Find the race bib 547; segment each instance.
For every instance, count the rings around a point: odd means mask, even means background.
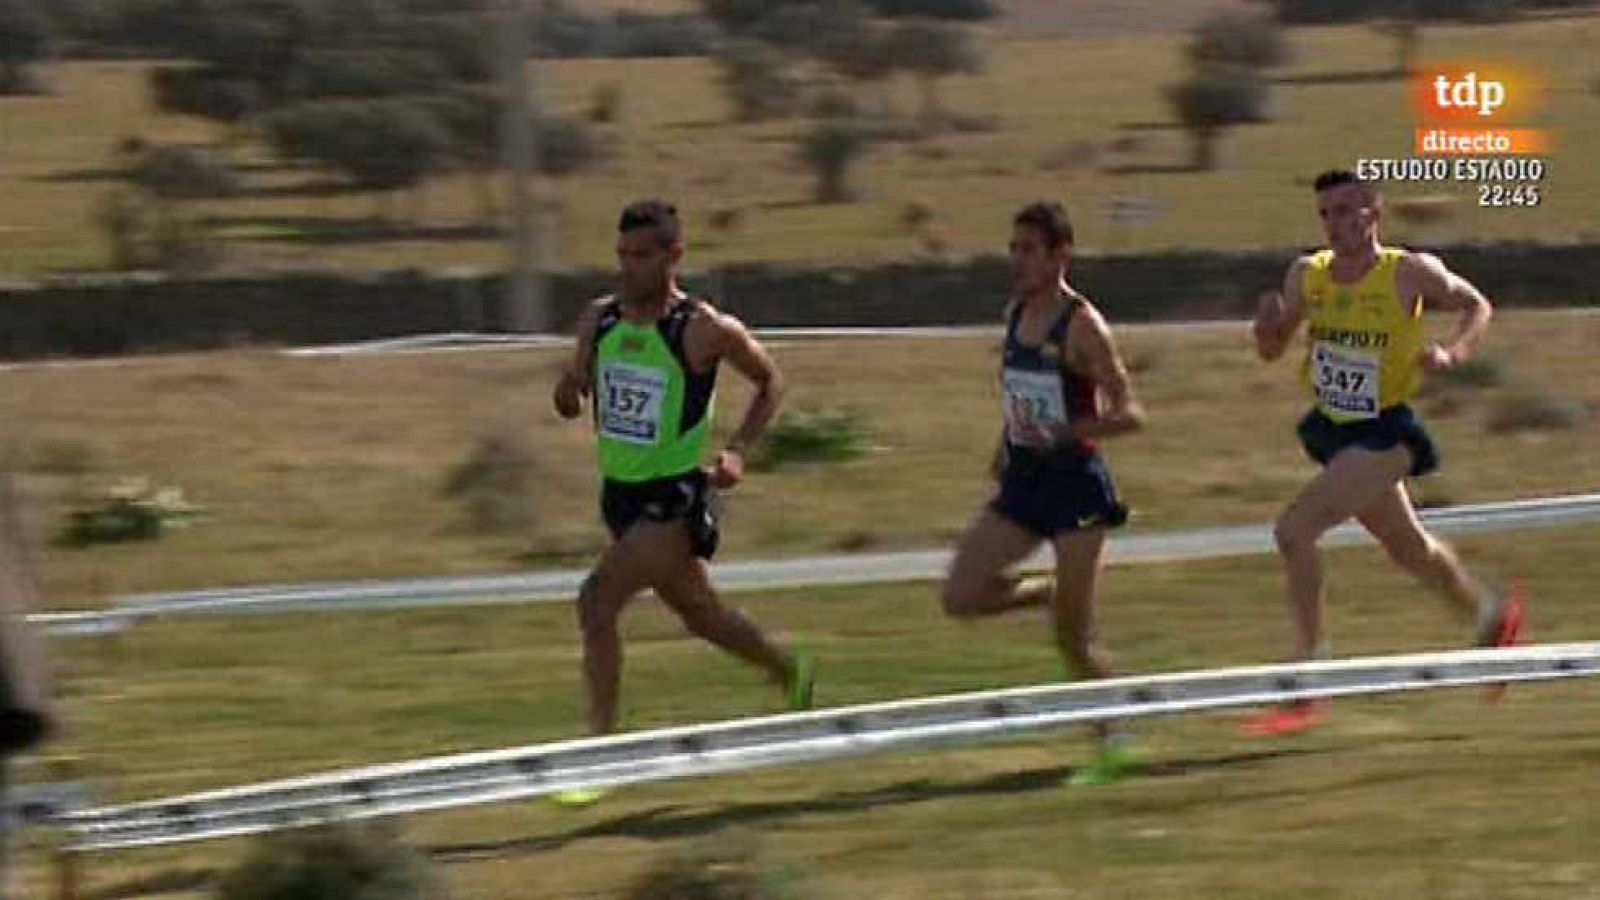
[[[1311,374],[1319,403],[1327,412],[1339,414],[1344,417],[1371,418],[1379,415],[1380,358],[1373,354],[1355,351],[1319,341],[1313,346],[1311,360]]]

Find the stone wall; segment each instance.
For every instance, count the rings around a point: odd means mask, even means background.
[[[497,331],[507,320],[500,276],[467,272],[368,274],[333,273],[238,275],[200,280],[174,280],[152,275],[102,276],[0,284],[0,358],[15,360],[251,345],[311,345],[451,331]],[[739,266],[687,276],[686,283],[756,326],[869,326],[973,324],[995,322],[1007,288],[1006,260],[989,258],[949,264],[929,263],[840,268],[765,265]],[[1243,252],[1187,252],[1082,258],[1074,262],[1073,281],[1119,321],[1246,316],[1262,288],[1277,284],[1295,251],[1286,249]],[[1443,248],[1445,259],[1503,306],[1600,306],[1600,245],[1497,244]],[[557,275],[550,284],[557,330],[568,331],[586,300],[609,289],[610,273],[592,272]]]

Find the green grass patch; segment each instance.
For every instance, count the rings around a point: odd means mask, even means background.
[[[48,602],[59,608],[94,607],[113,595],[259,582],[485,572],[586,564],[607,541],[597,510],[598,481],[589,423],[561,421],[543,402],[565,357],[561,352],[536,352],[300,359],[265,353],[224,353],[131,360],[116,367],[34,367],[9,372],[0,387],[20,447],[91,446],[94,480],[144,475],[157,484],[177,484],[208,512],[203,526],[171,533],[158,541],[47,550],[42,569]],[[789,386],[788,408],[870,410],[872,451],[844,464],[796,465],[756,473],[727,493],[723,558],[946,545],[958,535],[994,489],[987,469],[1001,422],[993,338],[790,342],[772,348]],[[1239,329],[1231,328],[1119,329],[1119,343],[1130,356],[1161,360],[1133,380],[1150,416],[1147,430],[1102,446],[1137,531],[1271,520],[1314,472],[1292,435],[1308,403],[1291,358],[1263,366]],[[1600,481],[1596,420],[1565,430],[1500,434],[1486,430],[1499,390],[1461,393],[1455,415],[1430,419],[1457,503],[1590,490]],[[1568,315],[1512,312],[1497,318],[1485,350],[1504,356],[1529,384],[1558,384],[1584,403],[1600,403],[1600,383],[1591,377],[1597,323]],[[439,491],[448,471],[474,456],[476,436],[508,432],[538,466],[515,483],[531,489],[537,514],[526,530],[488,531],[466,528],[462,502]],[[23,472],[23,488],[38,501],[37,519],[47,535],[60,527],[85,494],[75,452],[51,452],[56,462]],[[720,441],[733,428],[750,394],[733,378],[720,394]]]
[[[1377,900],[1427,896],[1575,897],[1600,874],[1591,851],[1600,816],[1589,798],[1600,733],[1590,714],[1594,684],[1518,684],[1498,706],[1484,707],[1477,691],[1438,691],[1337,701],[1325,729],[1285,742],[1246,741],[1234,712],[1144,720],[1135,729],[1150,774],[1103,790],[1069,791],[1061,783],[1091,748],[1081,729],[1005,741],[631,787],[580,813],[534,802],[480,807],[408,819],[403,840],[432,858],[451,897],[614,897],[694,846],[741,831],[759,840],[777,862],[802,864],[822,896],[1151,896],[1179,883],[1196,896],[1265,900],[1285,896],[1345,896],[1352,883]],[[145,622],[114,643],[82,640],[55,645],[69,725],[55,750],[81,758],[84,776],[110,799],[135,799],[360,764],[570,737],[582,729],[578,636],[566,605],[544,605]],[[968,625],[944,619],[928,584],[817,588],[738,598],[748,614],[784,639],[802,640],[821,660],[818,702],[827,706],[1055,681],[1062,675],[1043,615],[1025,614]],[[1102,582],[1101,630],[1122,671],[1142,673],[1240,665],[1278,658],[1290,637],[1277,560],[1264,557],[1109,569]],[[645,728],[777,712],[783,700],[758,674],[694,640],[658,603],[639,602],[624,621],[628,658],[623,695],[626,727]],[[1338,657],[1463,647],[1471,629],[1369,547],[1328,552],[1328,625]],[[1543,642],[1593,639],[1592,586],[1600,575],[1596,525],[1465,538],[1456,547],[1483,578],[1525,580],[1532,597],[1531,639]],[[248,845],[224,842],[90,857],[89,896],[165,897],[155,886],[188,883],[231,869]],[[18,889],[43,894],[45,856],[24,847]]]

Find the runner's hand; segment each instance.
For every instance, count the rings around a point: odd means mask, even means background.
[[[1269,340],[1278,340],[1284,323],[1287,317],[1287,312],[1281,291],[1275,290],[1266,290],[1258,297],[1258,308],[1253,324],[1254,335],[1258,342]]]
[[[1455,366],[1458,361],[1453,352],[1437,343],[1430,343],[1420,352],[1418,361],[1420,366],[1425,372],[1436,373],[1447,370]]]
[[[586,377],[569,373],[564,373],[554,392],[554,405],[559,415],[569,420],[582,414],[582,399],[590,392]]]
[[[713,465],[708,473],[711,484],[718,489],[728,489],[738,484],[743,478],[745,465],[742,451],[729,448],[719,452]]]
[[[1034,448],[1046,449],[1054,445],[1056,441],[1056,437],[1049,428],[1030,418],[1023,417],[1017,421],[1015,430],[1013,435],[1017,443]]]

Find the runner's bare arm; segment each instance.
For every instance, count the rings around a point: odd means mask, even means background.
[[[553,392],[553,403],[558,414],[565,419],[575,418],[582,413],[582,400],[590,395],[592,388],[593,341],[599,315],[606,302],[603,298],[594,302],[581,313],[576,332],[574,350],[568,367],[562,374]]]
[[[1494,311],[1491,302],[1469,281],[1448,269],[1436,256],[1426,253],[1410,253],[1403,259],[1397,275],[1402,297],[1420,295],[1426,307],[1460,313],[1453,333],[1445,343],[1433,343],[1426,347],[1419,362],[1428,371],[1437,371],[1451,367],[1471,357],[1486,332]]]
[[[1089,327],[1076,330],[1072,337],[1080,342],[1077,355],[1103,393],[1107,405],[1098,418],[1074,421],[1069,426],[1073,436],[1080,439],[1110,437],[1138,430],[1145,424],[1145,411],[1133,392],[1130,376],[1117,349],[1110,327],[1098,310],[1088,306],[1082,313],[1080,321]]]
[[[727,449],[742,454],[759,439],[776,414],[786,389],[783,375],[769,354],[737,317],[712,312],[717,353],[752,383],[756,390],[737,429],[728,441]]]
[[[1273,361],[1282,356],[1304,320],[1304,314],[1300,288],[1306,263],[1304,256],[1294,262],[1287,272],[1281,289],[1265,291],[1259,299],[1257,312],[1253,324],[1253,332],[1258,356],[1264,361]]]

